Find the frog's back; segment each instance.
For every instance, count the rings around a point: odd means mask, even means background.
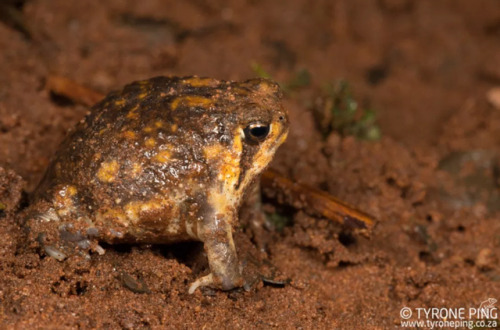
[[[136,174],[141,168],[152,160],[166,159],[172,153],[171,146],[188,146],[186,131],[196,131],[186,126],[192,114],[178,98],[193,98],[200,100],[199,105],[204,112],[210,106],[208,97],[203,104],[203,95],[211,95],[220,82],[213,79],[166,77],[158,77],[147,80],[135,82],[126,86],[120,91],[109,94],[106,98],[94,106],[88,114],[75,128],[63,142],[37,190],[36,195],[51,193],[56,185],[73,183],[81,186],[100,181],[108,183],[115,180],[113,174],[119,166],[122,170],[129,170]],[[185,83],[191,79],[204,85],[193,86]],[[183,158],[189,157],[192,153],[182,149]],[[127,177],[122,174],[121,178]]]

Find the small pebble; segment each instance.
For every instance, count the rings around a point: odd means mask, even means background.
[[[495,88],[491,88],[487,93],[487,98],[488,102],[492,105],[497,109],[500,110],[500,87],[493,87]]]
[[[497,263],[497,259],[495,255],[492,250],[488,248],[485,248],[480,250],[476,258],[475,262],[477,267],[481,270],[486,271],[491,270],[496,267],[495,266]]]

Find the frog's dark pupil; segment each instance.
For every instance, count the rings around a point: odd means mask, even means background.
[[[260,124],[252,124],[254,125],[249,125],[245,130],[245,136],[250,140],[256,142],[260,142],[264,140],[267,136],[269,133],[270,129],[270,125]]]
[[[261,139],[266,137],[269,132],[269,126],[257,126],[259,127],[255,127],[251,128],[250,133],[255,137]]]

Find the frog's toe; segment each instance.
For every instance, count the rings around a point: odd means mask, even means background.
[[[105,249],[101,246],[98,244],[97,244],[91,249],[95,252],[100,255],[104,255],[105,253]]]
[[[225,291],[231,290],[238,287],[244,286],[245,282],[240,276],[235,277],[237,278],[224,277],[220,279],[216,277],[211,273],[207,275],[197,279],[196,281],[192,283],[189,289],[189,295],[195,292],[197,288],[202,287],[209,286],[215,288],[221,289]]]
[[[193,282],[189,288],[188,292],[189,294],[193,294],[195,292],[197,288],[206,286],[210,286],[214,283],[213,276],[211,273],[207,275],[197,279],[197,280]]]
[[[79,248],[83,250],[87,250],[90,249],[91,245],[91,244],[90,240],[86,239],[82,239],[78,241],[77,240],[76,244]]]
[[[43,246],[45,252],[48,256],[53,258],[59,261],[62,261],[66,259],[67,257],[67,255],[60,250],[54,247],[49,245],[44,245],[46,246]]]

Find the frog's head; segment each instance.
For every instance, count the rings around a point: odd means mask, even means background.
[[[244,82],[235,84],[235,93],[241,97],[235,110],[238,115],[238,125],[236,134],[241,140],[241,155],[239,163],[240,171],[238,181],[236,185],[237,190],[243,189],[255,178],[263,171],[272,159],[277,149],[286,139],[288,133],[289,125],[288,113],[281,104],[282,92],[277,84],[267,79],[252,79]]]
[[[288,115],[281,102],[282,94],[278,84],[266,79],[252,79],[241,82],[220,81],[204,78],[190,78],[186,83],[185,91],[174,99],[171,106],[176,116],[185,116],[183,122],[188,123],[184,140],[190,140],[197,133],[202,146],[204,161],[210,170],[210,179],[213,183],[213,188],[208,195],[213,195],[211,205],[219,205],[213,209],[221,209],[225,204],[233,207],[238,204],[246,187],[262,172],[272,159],[277,149],[286,139],[288,132]]]

